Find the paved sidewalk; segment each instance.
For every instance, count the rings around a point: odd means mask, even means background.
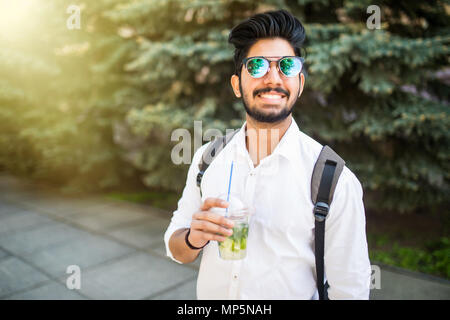
[[[119,201],[94,198],[78,199],[53,195],[9,177],[0,175],[0,299],[196,299],[196,281],[200,258],[191,265],[179,265],[166,257],[163,239],[163,235],[169,223],[170,214],[156,209]],[[69,265],[76,265],[80,267],[81,275],[81,289],[69,290],[66,286],[66,280],[72,275],[66,271]]]
[[[163,236],[172,214],[158,209],[123,202],[93,197],[81,199],[61,196],[11,177],[0,175],[0,299],[196,299],[196,281],[200,258],[195,263],[188,265],[179,265],[165,256]],[[381,290],[372,290],[371,299],[450,299],[450,286],[448,281],[389,267],[381,266]],[[79,266],[81,271],[81,289],[68,290],[66,280],[72,275],[65,272],[70,265]]]

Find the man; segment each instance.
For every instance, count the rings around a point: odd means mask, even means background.
[[[320,144],[300,131],[291,114],[296,101],[300,97],[306,81],[301,71],[303,61],[299,57],[305,34],[302,24],[288,12],[281,10],[256,15],[238,25],[231,31],[229,40],[236,48],[234,57],[236,69],[230,80],[235,96],[242,99],[246,112],[246,121],[238,132],[212,162],[202,178],[201,189],[196,184],[196,178],[199,171],[198,164],[207,145],[202,146],[195,154],[188,173],[186,185],[173,217],[164,237],[168,256],[180,263],[191,263],[203,251],[197,284],[197,295],[199,299],[317,299],[314,247],[314,220],[310,186],[313,167],[322,148]],[[365,218],[361,185],[355,175],[345,166],[337,185],[326,222],[325,239],[325,275],[329,285],[328,293],[329,299],[369,299],[370,270],[365,229]],[[217,241],[222,241],[231,234],[232,221],[210,210],[215,207],[225,208],[229,205],[216,197],[220,194],[227,193],[231,159],[235,165],[230,189],[255,208],[255,214],[251,217],[247,245],[247,258],[230,262],[219,258]]]

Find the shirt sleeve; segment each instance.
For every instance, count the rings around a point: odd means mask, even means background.
[[[336,188],[330,211],[325,223],[325,254],[324,258],[325,268],[325,275],[329,285],[328,294],[329,299],[356,299],[365,300],[369,298],[370,290],[371,265],[369,260],[365,226],[365,213],[363,201],[363,192],[361,184],[353,173],[345,166],[336,187]]]
[[[192,216],[201,206],[201,197],[200,190],[196,183],[196,178],[199,171],[198,164],[203,152],[208,144],[205,144],[196,151],[194,155],[187,175],[186,184],[181,197],[178,202],[178,208],[174,211],[169,225],[164,235],[164,239],[167,256],[176,262],[181,264],[182,263],[174,258],[169,247],[169,242],[170,238],[175,231],[182,228],[189,228],[192,220]]]

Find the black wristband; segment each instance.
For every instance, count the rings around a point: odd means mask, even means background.
[[[207,242],[204,246],[200,247],[196,247],[191,244],[188,239],[188,237],[190,233],[190,229],[189,227],[187,234],[186,232],[185,241],[189,248],[193,249],[194,250],[199,250],[206,246],[210,241]]]

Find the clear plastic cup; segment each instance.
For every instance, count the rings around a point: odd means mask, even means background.
[[[247,253],[247,243],[249,227],[249,221],[252,211],[251,207],[248,206],[235,195],[230,195],[228,202],[229,202],[228,212],[223,208],[214,208],[214,211],[219,213],[234,221],[233,234],[225,239],[227,240],[218,243],[220,257],[225,260],[237,260],[245,258]],[[219,199],[227,200],[227,195],[220,195]]]

